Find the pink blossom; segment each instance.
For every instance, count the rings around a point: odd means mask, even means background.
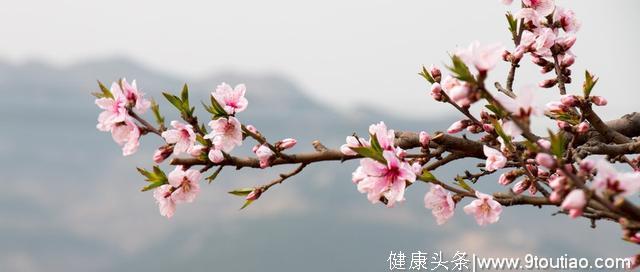
[[[367,193],[370,202],[375,203],[379,202],[380,198],[384,196],[388,201],[386,206],[391,207],[397,202],[404,201],[404,193],[407,182],[415,182],[416,176],[409,164],[398,159],[392,151],[384,150],[383,155],[387,163],[386,165],[369,158],[360,159],[360,165],[364,174],[366,177],[357,183],[358,190],[362,193]]]
[[[614,169],[610,163],[603,159],[600,159],[595,164],[595,169],[598,171],[593,180],[592,186],[598,193],[602,193],[605,191],[609,191],[615,193],[619,193],[623,196],[630,196],[640,192],[640,172],[634,172],[620,173]]]
[[[548,102],[545,106],[548,112],[559,114],[567,112],[569,109],[569,107],[563,103],[559,101],[550,101],[552,102]]]
[[[346,144],[343,144],[340,148],[340,150],[344,155],[353,156],[358,154],[350,148],[352,148],[364,146],[369,146],[369,141],[368,141],[363,138],[357,138],[354,136],[347,136],[346,139]]]
[[[518,19],[523,19],[526,24],[531,23],[536,27],[540,27],[541,23],[544,19],[544,17],[539,14],[535,9],[529,8],[524,8],[515,13],[515,18]]]
[[[542,16],[546,16],[550,14],[554,11],[555,7],[555,1],[553,0],[523,0],[523,3],[528,7],[535,9]]]
[[[450,76],[451,75],[447,75],[443,81],[441,86],[444,91],[451,100],[455,103],[462,107],[470,106],[472,100],[468,97],[471,93],[470,87],[468,84]]]
[[[206,148],[205,146],[198,144],[196,144],[188,150],[188,153],[193,157],[198,157],[203,153]]]
[[[123,146],[122,151],[124,156],[128,156],[134,154],[139,146],[140,131],[138,127],[130,118],[126,118],[124,122],[116,123],[111,129],[112,137],[117,144]]]
[[[365,173],[362,166],[360,166],[356,168],[356,169],[352,174],[352,182],[355,184],[357,184],[369,176]]]
[[[210,133],[204,136],[205,139],[212,139],[212,143],[218,148],[223,151],[228,153],[232,151],[235,146],[240,146],[243,142],[241,125],[237,118],[230,116],[226,118],[220,118],[210,121],[208,125],[212,130]]]
[[[151,105],[150,101],[144,98],[144,93],[138,90],[135,79],[130,85],[124,78],[121,81],[121,88],[122,86],[121,92],[127,100],[129,105],[131,105],[133,110],[137,113],[141,114],[145,113],[147,109],[149,109]],[[120,88],[120,85],[116,84],[111,88]]]
[[[485,145],[484,147],[483,145],[483,151],[486,157],[487,157],[486,162],[485,169],[488,171],[494,171],[502,168],[506,165],[507,159],[501,152],[495,149],[489,147]]]
[[[483,226],[489,224],[495,223],[499,220],[502,209],[501,204],[494,200],[492,196],[476,191],[476,196],[478,199],[474,200],[469,204],[463,208],[464,212],[469,215],[473,215],[478,225]]]
[[[429,145],[430,139],[431,139],[430,135],[426,132],[425,131],[421,131],[419,134],[419,141],[423,147],[428,147]]]
[[[454,214],[455,203],[452,197],[451,193],[444,190],[442,186],[438,185],[431,185],[430,191],[425,195],[424,200],[425,208],[432,210],[432,214],[436,219],[437,224],[441,225],[447,222]]]
[[[126,106],[127,100],[122,94],[118,86],[115,82],[112,86],[111,91],[113,98],[99,98],[95,100],[95,104],[104,111],[99,114],[98,119],[97,129],[101,131],[110,131],[114,124],[124,121],[128,116]]]
[[[191,125],[184,124],[178,121],[171,121],[171,126],[175,129],[170,129],[165,131],[161,134],[167,143],[171,144],[175,144],[174,148],[174,152],[177,156],[182,153],[186,153],[192,148],[195,143],[196,139],[196,135]]]
[[[510,5],[511,4],[513,0],[501,0],[501,2],[505,5]]]
[[[221,83],[223,84],[218,85],[215,91],[210,94],[216,99],[216,100],[224,109],[227,113],[232,115],[245,110],[248,104],[248,100],[244,97],[246,90],[245,84],[240,84],[233,88],[229,85],[225,83]]]
[[[173,192],[172,197],[176,203],[188,203],[193,202],[200,190],[199,181],[202,174],[197,170],[192,169],[184,170],[182,166],[177,166],[173,171],[169,173],[168,180],[169,184],[177,189]]]
[[[585,206],[587,202],[585,194],[583,190],[579,189],[575,189],[568,194],[565,198],[561,205],[562,209],[569,212],[569,216],[573,219],[582,215],[582,211]]]
[[[383,150],[394,150],[394,146],[395,134],[394,130],[388,130],[386,124],[382,121],[377,124],[372,124],[369,128],[369,132],[371,135],[375,135],[379,143]]]
[[[153,194],[156,201],[159,206],[159,210],[161,215],[170,218],[175,214],[176,207],[176,203],[172,196],[172,186],[166,184],[160,186],[155,189]]]
[[[263,191],[259,189],[255,189],[249,193],[245,198],[245,200],[256,200],[261,196],[262,192]]]
[[[556,7],[556,9],[553,16],[553,20],[560,23],[561,26],[565,32],[569,33],[578,31],[581,25],[581,24],[577,19],[574,12],[571,10],[565,9],[561,7]]]
[[[504,46],[498,43],[486,45],[482,45],[477,41],[473,41],[467,48],[463,49],[459,49],[455,54],[463,60],[467,65],[476,67],[477,70],[481,72],[485,72],[494,68],[497,63],[501,58],[501,56],[504,51]]]
[[[296,145],[297,141],[295,139],[291,138],[287,138],[282,140],[281,140],[279,144],[275,145],[279,148],[283,150],[289,149]]]
[[[533,48],[535,53],[540,56],[552,56],[551,48],[556,41],[556,35],[551,28],[544,28],[537,31],[537,36],[534,43]]]
[[[274,154],[274,152],[266,145],[258,145],[253,148],[253,152],[255,153],[259,160],[261,169],[262,168],[266,168],[270,165],[270,161]]]
[[[430,64],[429,70],[431,75],[434,79],[436,82],[440,81],[441,74],[441,70],[436,66],[432,64],[431,66]]]
[[[208,155],[209,160],[214,163],[219,163],[223,161],[224,160],[224,156],[221,150],[212,148],[209,152]]]
[[[531,115],[539,115],[541,110],[535,105],[534,90],[530,88],[525,88],[519,92],[517,97],[514,99],[502,94],[495,96],[495,99],[508,111],[519,117],[527,117]]]
[[[555,165],[555,159],[550,155],[546,153],[538,153],[536,156],[536,163],[549,169],[553,168]]]

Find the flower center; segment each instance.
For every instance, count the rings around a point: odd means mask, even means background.
[[[491,211],[491,207],[489,205],[485,200],[481,205],[480,208],[481,213],[487,215],[489,215]]]
[[[191,189],[191,184],[187,177],[183,177],[183,180],[181,184],[184,193],[185,192],[189,192]]]

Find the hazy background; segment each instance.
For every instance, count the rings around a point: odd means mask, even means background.
[[[4,174],[0,196],[0,271],[159,271],[180,269],[186,271],[384,271],[390,250],[434,252],[441,250],[450,257],[457,250],[489,256],[521,256],[527,253],[551,256],[628,256],[634,248],[620,241],[617,225],[602,223],[593,231],[587,221],[550,216],[555,210],[530,208],[506,209],[499,224],[481,228],[461,211],[444,227],[438,227],[421,202],[427,186],[418,186],[409,190],[406,203],[394,209],[370,205],[351,183],[350,176],[356,162],[318,164],[270,192],[244,212],[237,211],[242,201],[225,193],[228,189],[263,183],[273,178],[277,172],[227,170],[214,184],[203,186],[203,194],[192,204],[179,206],[176,217],[168,221],[159,215],[151,194],[137,191],[144,183],[133,167],[150,165],[151,154],[160,141],[148,136],[135,156],[123,158],[108,134],[94,130],[98,111],[88,93],[95,90],[95,79],[108,82],[123,76],[137,80],[142,90],[159,99],[160,90],[177,90],[184,81],[190,83],[194,99],[204,99],[219,82],[247,83],[250,108],[239,116],[241,121],[254,124],[272,139],[289,136],[300,139],[296,151],[309,150],[311,140],[320,139],[328,146],[338,146],[353,130],[363,134],[369,124],[384,119],[392,128],[434,131],[444,129],[458,116],[449,108],[433,102],[426,94],[427,86],[416,74],[421,64],[444,64],[448,51],[477,39],[483,42],[509,42],[503,12],[508,9],[497,1],[330,1],[314,2],[283,0],[279,1],[53,1],[1,1],[0,18],[0,119],[5,126],[0,132],[0,164]],[[562,5],[574,9],[583,23],[574,51],[578,57],[570,90],[578,89],[586,67],[601,77],[596,92],[609,98],[610,105],[598,112],[610,119],[635,110],[638,99],[633,81],[640,56],[637,49],[638,1],[558,1]],[[545,77],[525,67],[515,86],[532,85]],[[444,179],[477,161],[467,161],[435,173]],[[540,101],[557,96],[554,90],[540,90]],[[487,190],[498,188],[489,177],[480,188]],[[504,69],[497,69],[490,79],[503,81]]]

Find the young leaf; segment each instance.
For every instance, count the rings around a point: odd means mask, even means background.
[[[151,183],[141,189],[142,193],[143,192],[156,188],[165,184],[168,184],[167,180],[160,180]]]
[[[458,176],[458,177],[455,178],[456,182],[455,184],[464,189],[470,192],[471,192],[475,191],[465,182],[463,178]]]
[[[164,125],[165,120],[163,116],[161,115],[159,110],[159,106],[155,100],[156,99],[151,99],[151,109],[154,116],[156,120],[156,124],[157,123],[160,125]]]
[[[163,96],[177,109],[181,112],[185,111],[184,110],[182,102],[178,97],[169,93],[163,92]]]
[[[508,28],[514,37],[515,36],[517,32],[517,19],[509,12],[506,13],[506,18],[508,22]]]
[[[97,81],[101,92],[96,92],[92,93],[95,97],[100,98],[113,98],[113,96],[109,89],[101,82],[99,81]]]
[[[426,170],[423,170],[421,175],[420,175],[419,179],[423,181],[428,182],[436,180],[435,176],[429,171],[425,169]]]
[[[246,200],[242,207],[239,209],[241,210],[245,208],[251,204],[253,204],[251,203],[255,200]]]
[[[452,55],[451,57],[452,61],[452,66],[448,66],[448,69],[453,73],[456,78],[462,81],[473,83],[475,80],[474,76],[471,73],[467,65],[463,62],[461,58],[456,55]]]
[[[598,78],[596,77],[588,71],[585,71],[585,81],[583,84],[583,88],[584,96],[587,97],[589,96],[593,88],[597,82],[598,80]]]
[[[213,174],[206,178],[206,180],[207,180],[209,184],[214,180],[215,180],[223,168],[223,166],[219,166],[215,171]]]
[[[374,135],[370,135],[371,139],[371,147],[372,147],[374,151],[381,153],[383,151],[381,146],[379,142],[376,134],[372,134]]]
[[[183,86],[183,88],[181,94],[181,100],[185,103],[185,100],[188,106],[188,97],[189,99],[188,92],[188,85],[185,83]]]
[[[555,134],[550,131],[549,132],[549,136],[551,143],[551,150],[552,154],[556,156],[558,158],[562,158],[564,154],[565,150],[565,139],[562,133]]]
[[[385,164],[387,163],[383,156],[382,157],[382,152],[379,152],[370,147],[351,147],[351,149],[360,155],[364,157],[370,158],[375,160],[381,163]]]
[[[418,74],[420,75],[424,78],[429,82],[432,84],[435,83],[435,80],[429,72],[423,65],[422,67],[422,71]]]
[[[246,187],[244,188],[240,188],[229,192],[227,193],[235,195],[238,196],[242,196],[240,197],[246,196],[254,190],[256,188],[250,187]]]

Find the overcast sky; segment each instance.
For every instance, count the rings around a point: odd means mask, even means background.
[[[127,56],[147,66],[189,79],[225,70],[256,73],[268,72],[281,74],[301,85],[307,92],[327,103],[344,109],[359,104],[379,106],[399,113],[420,116],[439,116],[451,110],[433,102],[425,96],[426,84],[416,74],[422,64],[444,64],[448,51],[477,39],[483,42],[509,42],[503,12],[514,7],[502,6],[498,0],[434,1],[419,0],[317,1],[282,0],[260,1],[162,1],[158,0],[130,1],[119,0],[103,1],[70,0],[62,1],[21,0],[17,1],[1,1],[0,18],[0,58],[18,63],[33,60],[42,60],[59,65],[68,65],[84,60],[114,56]],[[601,77],[600,87],[595,91],[609,97],[612,105],[603,114],[609,118],[634,110],[637,97],[635,87],[626,83],[629,78],[637,78],[634,64],[640,61],[637,11],[640,6],[639,1],[583,1],[559,1],[560,5],[574,9],[583,23],[574,52],[579,57],[574,69],[576,88],[581,84],[583,70],[588,67]],[[531,69],[526,77],[520,77],[515,86],[535,83],[544,78]],[[491,80],[504,80],[504,71],[496,71]],[[260,86],[248,86],[250,91],[259,91]],[[542,89],[541,93],[556,94]]]

